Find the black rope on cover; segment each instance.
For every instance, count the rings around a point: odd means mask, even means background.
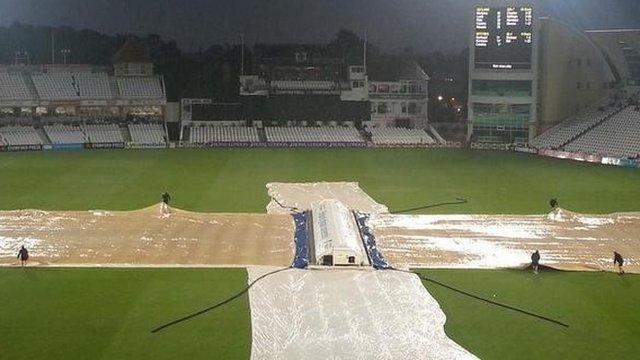
[[[458,205],[468,203],[468,200],[463,198],[456,198],[456,202],[445,202],[427,205],[418,207],[401,210],[393,211],[389,213],[393,214],[401,214],[425,209],[432,208],[449,205]]]

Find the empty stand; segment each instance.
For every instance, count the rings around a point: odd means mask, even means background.
[[[29,90],[25,80],[24,75],[17,73],[0,73],[0,100],[31,100],[32,96]]]
[[[31,76],[37,92],[41,100],[51,100],[55,101],[64,100],[78,100],[80,96],[79,92],[75,85],[75,81],[71,73],[63,72],[58,73],[36,73]]]
[[[128,126],[131,136],[131,141],[136,144],[147,145],[161,145],[166,144],[165,135],[165,129],[163,125],[158,123],[142,123],[140,124],[129,124]]]
[[[592,111],[582,114],[563,122],[547,131],[532,141],[531,145],[538,148],[558,149],[582,133],[586,131],[614,113],[615,113],[615,109],[608,109],[604,111]]]
[[[164,98],[164,92],[161,83],[160,78],[156,76],[151,77],[117,77],[117,85],[121,96],[129,98]]]
[[[124,141],[122,134],[118,125],[114,124],[89,124],[87,125],[83,125],[82,129],[88,142],[96,144],[97,143],[123,143]]]
[[[239,127],[217,126],[206,125],[202,126],[191,126],[189,130],[189,138],[191,143],[198,144],[204,144],[216,142],[249,142],[256,143],[260,141],[257,129],[252,127]]]
[[[436,144],[435,140],[423,130],[417,129],[395,128],[375,128],[371,130],[372,138],[372,142],[377,145],[421,145]]]
[[[8,126],[4,127],[0,127],[0,144],[10,146],[38,145],[42,145],[42,141],[39,136],[36,130],[31,126]]]
[[[332,90],[337,88],[336,83],[329,81],[313,81],[309,80],[305,81],[297,80],[275,80],[271,82],[271,88],[278,90]]]
[[[631,106],[610,117],[600,124],[565,146],[565,150],[575,152],[581,152],[606,156],[625,157],[633,157],[640,154],[640,112],[635,110],[635,107]]]
[[[106,73],[100,73],[81,72],[77,73],[73,73],[72,77],[78,90],[79,96],[83,99],[94,99],[101,100],[112,99],[113,95],[110,88],[109,78]]]
[[[45,125],[44,128],[47,135],[53,144],[83,144],[88,142],[88,141],[81,127],[76,125],[62,124],[55,124],[53,125]]]
[[[265,129],[268,142],[291,142],[310,143],[319,142],[342,143],[364,143],[364,139],[360,135],[357,129],[350,127],[268,127]]]

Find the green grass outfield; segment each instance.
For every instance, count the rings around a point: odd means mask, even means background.
[[[246,286],[246,273],[240,269],[9,269],[0,269],[0,352],[3,359],[246,359],[250,353],[251,330],[247,296],[243,296],[234,302],[154,334],[149,331],[157,326],[215,304]],[[565,328],[468,298],[430,283],[424,283],[429,291],[441,304],[447,316],[446,332],[453,339],[483,359],[633,359],[640,353],[640,313],[637,309],[640,296],[640,276],[599,273],[579,273],[545,272],[537,276],[525,271],[495,270],[430,270],[422,273],[474,293],[569,323],[569,328]]]
[[[186,149],[182,150],[118,151],[93,151],[58,153],[0,153],[0,209],[36,208],[58,210],[80,210],[93,209],[128,210],[140,208],[159,202],[160,192],[171,191],[175,206],[188,210],[212,212],[264,212],[268,199],[265,186],[268,182],[358,181],[366,192],[379,202],[388,205],[391,210],[401,210],[465,197],[470,201],[467,205],[432,208],[429,212],[450,213],[542,213],[547,211],[549,197],[558,197],[562,206],[574,211],[599,213],[640,210],[640,171],[538,157],[526,154],[491,152],[470,152],[458,150],[384,149],[319,149],[299,150],[283,149],[229,150]]]

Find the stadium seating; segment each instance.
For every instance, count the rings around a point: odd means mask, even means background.
[[[118,77],[117,82],[118,88],[122,97],[133,98],[164,98],[164,92],[159,77]]]
[[[114,83],[118,87],[113,87],[109,75],[105,72],[62,72],[38,72],[27,75],[19,73],[0,73],[0,100],[28,100],[59,101],[95,100],[109,100],[117,97],[133,99],[156,99],[165,97],[160,76],[146,77],[116,77]],[[32,82],[35,89],[35,93],[29,89]]]
[[[240,127],[212,126],[206,125],[204,126],[194,126],[189,129],[190,142],[196,144],[205,144],[215,142],[259,142],[259,136],[257,130],[252,127]]]
[[[131,139],[133,143],[137,144],[148,145],[157,145],[166,144],[165,135],[165,130],[163,125],[158,123],[142,123],[138,124],[129,124],[128,127],[131,135]]]
[[[36,73],[31,76],[32,79],[38,94],[41,100],[51,100],[55,101],[60,100],[78,100],[80,96],[78,91],[74,83],[72,73],[64,72],[58,73]]]
[[[23,75],[18,73],[0,73],[0,100],[30,100],[32,96],[29,91]]]
[[[85,137],[89,143],[123,143],[124,141],[121,130],[118,125],[114,124],[89,124],[81,126],[85,136]]]
[[[111,92],[108,75],[105,73],[100,73],[80,72],[78,73],[73,73],[72,75],[78,90],[81,99],[92,99],[101,100],[112,99],[113,95]]]
[[[267,127],[265,129],[268,142],[296,142],[307,143],[320,142],[343,143],[364,143],[364,139],[360,135],[357,129],[350,127]]]
[[[42,140],[38,135],[35,129],[31,126],[7,126],[5,127],[0,127],[0,144],[3,145],[13,146],[30,145],[42,145]]]
[[[634,106],[629,106],[606,120],[572,142],[565,146],[565,150],[573,152],[581,152],[606,156],[625,157],[633,157],[640,154],[640,112],[635,110]]]
[[[81,127],[80,126],[64,124],[55,124],[53,125],[45,125],[44,129],[47,135],[53,144],[83,144],[89,142]]]
[[[329,81],[310,81],[288,80],[275,80],[271,82],[272,88],[278,90],[331,90],[336,88],[336,83]]]
[[[435,140],[423,130],[417,129],[395,128],[375,128],[371,130],[372,138],[372,142],[377,145],[415,145],[436,144]]]
[[[531,145],[538,148],[557,149],[564,145],[569,141],[615,112],[615,110],[610,108],[604,111],[592,111],[581,114],[573,118],[563,122],[547,131],[532,141]]]

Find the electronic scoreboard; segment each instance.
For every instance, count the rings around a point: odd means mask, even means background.
[[[515,69],[531,69],[533,52],[533,8],[529,6],[514,6],[498,7],[476,6],[475,11],[475,69],[502,69],[506,70]]]

